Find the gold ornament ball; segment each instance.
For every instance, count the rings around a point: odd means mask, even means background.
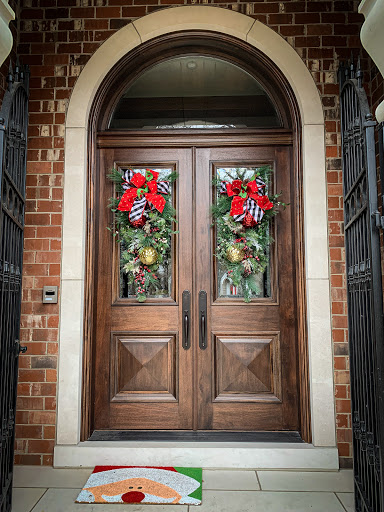
[[[145,247],[140,251],[139,256],[140,261],[145,265],[150,265],[154,264],[157,260],[158,258],[158,254],[156,250],[152,247],[147,246],[149,247]]]
[[[239,248],[233,245],[228,248],[226,252],[226,256],[228,260],[232,263],[236,263],[242,261],[245,255],[245,253],[243,249],[239,249]]]

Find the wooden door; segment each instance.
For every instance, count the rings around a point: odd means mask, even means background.
[[[297,379],[297,329],[295,311],[295,283],[293,221],[294,197],[291,184],[291,156],[289,146],[268,147],[162,148],[100,149],[100,171],[96,185],[98,206],[96,252],[97,250],[95,323],[94,392],[95,400],[93,424],[95,430],[219,430],[246,431],[299,429]],[[149,298],[144,305],[122,295],[118,261],[118,247],[107,228],[113,220],[107,206],[114,189],[106,174],[113,168],[150,168],[176,170],[180,175],[172,194],[178,218],[177,233],[174,237],[171,266],[172,282],[167,296]],[[283,192],[282,200],[291,205],[279,215],[271,226],[275,241],[271,248],[268,272],[261,278],[262,289],[259,297],[246,304],[236,290],[227,293],[222,290],[223,273],[215,262],[215,233],[211,226],[210,207],[215,198],[211,179],[221,169],[238,167],[252,168],[269,163],[274,170],[272,188]],[[190,349],[182,348],[182,334],[184,326],[183,293],[186,289],[191,295],[190,326]]]
[[[192,202],[190,192],[192,188],[192,151],[183,149],[142,149],[102,149],[100,155],[100,171],[96,185],[99,215],[96,220],[98,236],[97,249],[97,285],[95,315],[96,322],[94,428],[98,430],[112,429],[192,429],[192,351],[181,347],[182,317],[181,305],[183,290],[192,290]],[[120,169],[133,168],[141,169],[150,168],[176,170],[179,174],[177,185],[172,192],[178,220],[178,235],[174,236],[169,288],[162,298],[148,298],[144,304],[138,303],[135,298],[126,298],[119,268],[119,247],[108,229],[111,225],[113,218],[107,206],[114,192],[113,185],[107,176],[112,168]]]
[[[196,205],[195,254],[196,268],[194,286],[195,297],[202,291],[207,293],[207,347],[196,351],[196,360],[198,407],[196,422],[198,429],[229,430],[298,430],[297,362],[295,300],[294,238],[292,234],[294,201],[291,192],[291,160],[290,149],[286,147],[271,147],[201,148],[196,150]],[[213,177],[221,170],[241,167],[252,169],[268,164],[274,169],[271,187],[276,191],[283,192],[281,200],[289,204],[288,208],[277,216],[271,226],[275,242],[271,248],[267,276],[260,276],[261,285],[260,296],[247,303],[235,294],[229,295],[222,288],[223,275],[212,255],[215,251],[215,234],[211,227],[209,215],[210,205],[214,199],[211,182]],[[195,318],[198,323],[202,321],[202,309],[195,300]]]

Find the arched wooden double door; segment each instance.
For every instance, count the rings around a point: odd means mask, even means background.
[[[155,147],[127,147],[132,141],[106,135],[99,140],[99,170],[95,186],[97,242],[96,246],[95,289],[94,400],[93,425],[95,430],[154,430],[299,431],[298,367],[295,252],[299,250],[294,229],[296,194],[291,170],[292,156],[287,133],[281,130],[273,134],[274,143],[238,145],[241,139],[234,137],[225,144],[224,134],[216,145],[209,146],[209,135],[201,146],[172,146],[172,139],[165,137],[163,146],[157,139]],[[148,298],[143,305],[127,294],[119,269],[118,245],[108,228],[112,220],[107,204],[114,191],[108,176],[111,168],[124,169],[129,168],[174,169],[180,174],[172,193],[178,221],[177,230],[173,243],[168,291],[160,298]],[[275,240],[271,248],[268,275],[262,279],[260,296],[247,303],[224,283],[215,259],[215,237],[210,210],[215,195],[211,181],[219,169],[239,167],[253,169],[263,165],[270,165],[274,171],[272,185],[275,191],[282,191],[282,201],[290,205],[277,216],[271,227]],[[185,292],[189,292],[189,303],[185,301]]]

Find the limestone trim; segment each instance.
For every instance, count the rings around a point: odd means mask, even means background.
[[[365,20],[361,30],[360,37],[363,45],[377,66],[377,67],[384,78],[384,33],[383,29],[384,19],[384,4],[383,0],[363,0],[359,6],[359,12],[365,16]],[[384,122],[384,99],[376,109],[375,115],[378,122]]]
[[[15,14],[9,5],[7,0],[0,0],[0,65],[4,62],[7,57],[12,49],[13,39],[11,30],[9,29],[9,25],[10,21],[15,19]]]
[[[95,53],[84,68],[74,88],[69,104],[66,121],[64,206],[59,374],[57,444],[70,446],[73,454],[80,448],[81,397],[85,255],[87,168],[87,130],[89,113],[98,88],[111,69],[123,56],[143,42],[157,36],[183,30],[206,30],[235,36],[265,53],[284,73],[295,94],[300,111],[302,127],[304,207],[304,232],[306,259],[305,266],[306,276],[311,410],[313,445],[319,447],[336,447],[330,304],[330,283],[328,253],[326,172],[325,161],[324,117],[320,97],[309,71],[294,49],[280,36],[263,24],[237,12],[212,6],[184,6],[157,11],[124,27],[108,39]],[[73,455],[73,466],[80,459]]]

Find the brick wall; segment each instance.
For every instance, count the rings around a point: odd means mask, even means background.
[[[24,0],[21,15],[19,52],[31,68],[31,89],[27,187],[27,204],[23,288],[22,339],[29,352],[21,358],[17,428],[16,462],[26,464],[51,464],[55,433],[55,421],[59,309],[57,305],[41,305],[42,288],[44,284],[59,285],[61,248],[64,145],[64,126],[67,104],[73,87],[84,65],[101,44],[117,30],[134,19],[160,8],[198,2],[172,0]],[[310,70],[321,95],[326,122],[326,143],[332,295],[332,311],[337,419],[337,436],[342,465],[349,465],[351,454],[351,420],[350,413],[344,251],[342,228],[343,221],[338,98],[336,75],[339,59],[348,59],[352,50],[355,55],[362,53],[358,33],[363,18],[356,13],[358,1],[298,1],[294,0],[242,2],[224,2],[214,0],[213,4],[244,13],[268,25],[284,37],[296,50]]]

